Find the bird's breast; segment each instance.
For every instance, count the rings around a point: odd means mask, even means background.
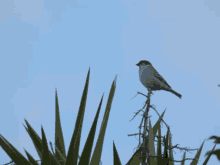
[[[139,78],[142,84],[145,85],[147,84],[145,83],[149,83],[146,81],[150,81],[148,82],[153,81],[151,80],[155,77],[152,75],[152,72],[149,67],[145,66],[141,66],[139,70]]]

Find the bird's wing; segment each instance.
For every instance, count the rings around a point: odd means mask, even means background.
[[[151,66],[152,68],[153,73],[156,78],[158,78],[158,79],[169,87],[171,88],[162,76],[155,70],[153,66]]]

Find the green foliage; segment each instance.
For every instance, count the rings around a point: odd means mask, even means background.
[[[56,90],[55,97],[56,104],[55,111],[56,115],[55,138],[55,153],[53,154],[49,151],[46,138],[43,128],[41,126],[42,140],[41,139],[31,126],[25,118],[27,126],[23,125],[31,138],[39,156],[41,160],[41,165],[96,165],[100,163],[101,157],[102,148],[109,115],[116,87],[116,77],[112,84],[106,108],[98,138],[92,158],[90,162],[91,153],[95,135],[96,128],[103,98],[102,96],[97,112],[82,152],[81,157],[79,157],[79,147],[84,115],[86,104],[88,89],[89,82],[90,68],[87,75],[86,83],[84,88],[78,113],[72,138],[70,144],[68,152],[66,157],[65,148],[59,113],[59,109],[57,92]],[[38,165],[37,161],[25,150],[26,153],[29,160],[28,160],[20,153],[0,134],[0,145],[16,165]],[[114,162],[120,162],[119,158]],[[114,155],[116,151],[116,147],[114,153]]]
[[[112,83],[104,115],[98,137],[93,154],[92,155],[92,150],[98,119],[100,112],[104,94],[101,99],[92,125],[82,152],[81,156],[79,156],[79,151],[82,128],[85,109],[86,105],[90,72],[90,68],[87,75],[87,76],[85,85],[82,96],[78,113],[76,120],[75,126],[68,151],[66,156],[66,154],[63,135],[61,125],[57,92],[57,89],[55,92],[55,100],[56,104],[55,111],[56,116],[55,127],[55,153],[51,153],[48,148],[46,136],[41,125],[41,131],[42,136],[41,139],[31,126],[25,118],[26,127],[24,124],[24,127],[31,138],[38,154],[41,160],[41,165],[98,165],[101,159],[102,148],[104,141],[105,133],[113,99],[116,87],[116,78]],[[170,129],[168,126],[167,135],[162,138],[161,133],[161,129],[160,125],[165,112],[164,111],[154,126],[152,127],[150,119],[149,120],[149,134],[144,137],[146,139],[145,143],[142,143],[135,153],[130,158],[126,165],[140,165],[141,162],[144,165],[146,160],[148,161],[148,165],[174,165],[173,150],[171,140],[171,134]],[[0,134],[0,145],[16,165],[38,165],[37,161],[25,150],[28,160],[20,153],[16,149],[13,145],[9,142]],[[207,157],[203,165],[206,165],[212,154],[216,155],[220,161],[220,150],[214,150],[216,145],[215,145],[211,152],[209,150],[206,154]],[[113,143],[114,165],[122,165],[114,142]],[[197,165],[201,152],[204,142],[203,142],[200,148],[191,163],[191,165]],[[158,131],[157,154],[155,152],[154,140]],[[220,143],[220,137],[213,136],[209,139],[215,139],[215,143],[218,144]],[[184,165],[185,161],[185,152],[182,160],[180,165]],[[162,154],[162,139],[163,141],[164,150]],[[142,154],[144,150],[146,153]],[[146,129],[144,132],[146,133]]]

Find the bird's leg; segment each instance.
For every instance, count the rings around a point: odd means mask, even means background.
[[[151,89],[148,88],[148,95],[145,97],[147,97],[146,104],[148,103],[148,100],[150,100],[150,95],[153,94],[151,90]]]
[[[153,94],[151,89],[149,87],[148,90],[148,96],[150,96],[150,94]]]

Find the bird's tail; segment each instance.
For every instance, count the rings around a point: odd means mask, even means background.
[[[171,89],[169,91],[176,95],[177,96],[181,99],[182,95],[178,93]]]

